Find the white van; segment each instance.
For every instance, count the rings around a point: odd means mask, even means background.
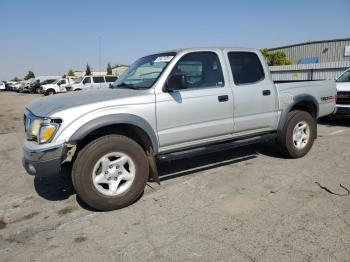
[[[117,80],[119,78],[116,76],[85,76],[75,80],[71,87],[71,90],[75,91],[82,90],[87,90],[93,88],[108,88],[110,84]]]

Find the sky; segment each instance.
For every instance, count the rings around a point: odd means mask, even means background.
[[[36,0],[0,0],[0,80],[10,80],[16,76],[23,78],[29,69],[37,75],[63,75],[70,69],[84,71],[87,63],[96,71],[105,71],[108,61],[112,64],[130,64],[139,57],[157,52],[184,47],[219,46],[265,48],[309,41],[342,38],[350,38],[350,0],[263,0],[246,0],[242,1],[226,0],[152,0],[109,1],[79,0],[62,0],[58,1]]]

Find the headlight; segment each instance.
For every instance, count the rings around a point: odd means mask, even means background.
[[[29,114],[25,115],[25,130],[27,135],[27,139],[29,140],[38,142],[40,144],[46,143],[51,141],[54,136],[59,128],[60,124],[62,121],[59,119],[41,118],[37,117],[32,114]]]

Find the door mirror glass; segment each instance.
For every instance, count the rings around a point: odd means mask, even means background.
[[[164,91],[167,92],[171,92],[177,90],[185,89],[186,87],[186,76],[183,74],[173,74],[175,75],[171,75],[167,81],[166,84]]]

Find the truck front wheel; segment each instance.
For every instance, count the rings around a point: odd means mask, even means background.
[[[80,151],[74,163],[72,171],[72,178],[73,184],[78,195],[86,204],[98,210],[105,211],[117,209],[130,205],[141,195],[148,179],[149,173],[148,161],[145,153],[139,144],[125,136],[115,135],[106,135],[91,142]]]
[[[305,156],[310,150],[316,137],[317,129],[317,124],[315,120],[308,112],[295,110],[289,113],[285,124],[282,130],[278,131],[277,141],[281,152],[284,156],[291,158],[299,158]]]

